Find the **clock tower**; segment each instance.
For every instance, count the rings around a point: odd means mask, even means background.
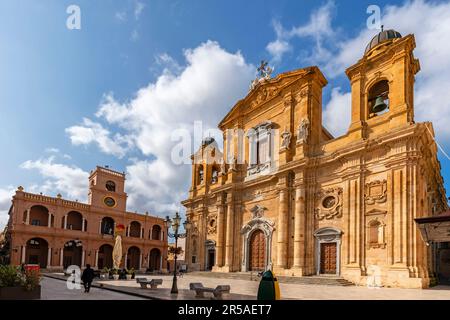
[[[89,189],[88,200],[89,204],[95,207],[122,212],[126,212],[126,203],[127,195],[124,190],[125,180],[125,173],[121,173],[110,169],[106,167],[101,167],[97,166],[95,170],[91,171],[89,179]]]

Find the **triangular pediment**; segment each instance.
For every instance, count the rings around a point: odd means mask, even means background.
[[[279,74],[274,78],[261,80],[254,89],[250,90],[246,97],[238,101],[219,124],[219,128],[221,128],[227,123],[236,118],[244,113],[248,112],[255,108],[259,107],[280,95],[285,88],[287,88],[298,80],[312,74],[317,73],[322,79],[325,85],[327,82],[325,78],[318,68],[314,66],[283,73]]]

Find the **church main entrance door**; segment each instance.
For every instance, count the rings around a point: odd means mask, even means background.
[[[252,271],[261,271],[265,270],[265,237],[264,233],[260,230],[255,230],[251,236],[249,249],[250,249],[249,255],[250,259],[249,264],[249,269]]]
[[[333,243],[321,243],[320,253],[320,273],[323,274],[336,274],[337,251],[336,248],[337,250],[336,242],[331,242]]]

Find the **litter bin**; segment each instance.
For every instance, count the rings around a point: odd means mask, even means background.
[[[262,278],[259,285],[257,299],[260,300],[279,300],[280,298],[280,293],[279,284],[277,279],[271,270],[267,270],[267,271],[263,273]]]

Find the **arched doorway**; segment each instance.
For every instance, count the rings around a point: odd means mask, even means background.
[[[112,246],[108,244],[104,244],[99,248],[98,257],[98,269],[108,268],[112,268],[113,266],[113,260],[112,256],[113,248]]]
[[[340,274],[340,248],[342,231],[331,227],[326,227],[318,230],[314,233],[316,240],[316,274],[318,275],[322,274],[327,275],[329,274],[338,275]]]
[[[149,260],[149,267],[150,271],[160,270],[161,264],[161,253],[159,249],[155,248],[150,251]]]
[[[27,242],[26,247],[26,260],[25,260],[27,264],[35,264],[40,266],[40,268],[47,268],[48,250],[48,243],[46,240],[39,238],[32,238]]]
[[[205,268],[207,271],[211,271],[215,263],[216,249],[215,250],[216,244],[214,240],[207,239],[205,243],[206,255],[206,263]]]
[[[136,270],[140,269],[140,250],[138,247],[134,246],[133,246],[128,249],[127,258],[127,269],[131,269],[132,268]]]
[[[266,248],[266,244],[264,232],[258,229],[253,232],[250,237],[249,246],[249,271],[261,271],[265,270],[266,264],[265,266],[266,259],[265,252]]]
[[[81,267],[82,261],[82,242],[80,241],[70,240],[72,241],[69,241],[64,244],[63,257],[63,265],[64,269],[65,269],[72,265],[76,265],[80,267]]]

